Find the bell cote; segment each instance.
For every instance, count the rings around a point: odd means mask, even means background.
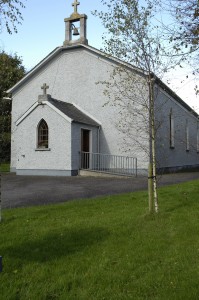
[[[64,20],[65,24],[65,40],[63,44],[65,46],[70,46],[76,44],[88,44],[87,35],[87,15],[83,14],[79,14],[78,11],[77,6],[81,3],[77,1],[79,0],[74,0],[74,3],[71,5],[74,7],[74,11],[69,18],[65,18]]]

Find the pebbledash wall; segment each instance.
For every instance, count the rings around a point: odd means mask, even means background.
[[[19,174],[25,174],[71,175],[77,168],[79,160],[81,126],[92,131],[92,151],[98,150],[102,153],[138,157],[138,170],[142,172],[148,169],[148,156],[141,146],[139,151],[135,151],[133,134],[137,134],[136,130],[131,132],[132,147],[125,145],[125,133],[118,129],[117,125],[121,117],[119,106],[104,105],[108,100],[104,92],[105,86],[99,82],[109,81],[116,62],[112,59],[105,57],[99,52],[88,46],[79,45],[72,47],[59,47],[31,71],[12,91],[13,96],[12,111],[11,169]],[[157,135],[157,148],[158,168],[171,169],[199,166],[199,155],[197,151],[197,116],[187,110],[185,103],[176,100],[176,96],[171,96],[170,90],[159,88],[156,111],[156,119],[160,121],[161,125]],[[97,128],[73,123],[68,123],[48,107],[39,106],[17,126],[16,122],[38,99],[43,83],[49,85],[48,94],[55,99],[76,104],[84,111],[101,123],[100,133]],[[49,151],[36,151],[36,126],[43,117],[48,124],[50,134]],[[170,148],[170,124],[169,117],[171,109],[174,117],[175,146]],[[189,150],[186,149],[186,124],[188,124],[189,132]],[[100,134],[100,144],[98,149],[96,138]],[[145,148],[149,147],[147,135]],[[138,78],[142,75],[137,74]]]
[[[51,151],[35,152],[35,136],[36,128],[32,125],[37,123],[41,118],[45,118],[41,107],[33,112],[20,124],[16,127],[16,122],[37,100],[44,82],[50,87],[47,92],[55,99],[76,104],[87,113],[97,119],[102,124],[100,132],[100,152],[109,154],[130,156],[138,158],[138,169],[147,169],[148,165],[148,158],[145,153],[140,149],[139,153],[132,152],[134,150],[125,149],[123,134],[118,129],[116,124],[122,116],[119,113],[120,109],[116,106],[104,105],[107,101],[107,97],[104,94],[105,85],[96,83],[106,80],[110,80],[110,75],[115,65],[113,61],[83,46],[78,47],[73,47],[61,48],[55,51],[54,55],[51,59],[44,61],[33,70],[13,91],[12,116],[12,133],[11,156],[11,170],[13,171],[26,169],[25,167],[31,170],[54,169],[67,171],[76,168],[76,164],[77,151],[80,151],[80,144],[76,147],[72,146],[70,141],[66,139],[66,134],[63,130],[62,126],[63,120],[57,123],[58,117],[52,112],[47,112],[52,115],[46,121],[49,125],[55,137],[61,135],[62,137],[54,147],[50,146]],[[76,153],[72,160],[72,164],[65,159],[65,153],[71,153],[71,146]],[[25,163],[27,155],[31,158],[31,163],[29,166]],[[25,153],[25,143],[29,143],[29,150]],[[68,126],[66,130],[70,132],[67,136],[71,136],[71,132]],[[27,125],[32,134],[28,134]],[[44,158],[49,157],[50,159]]]
[[[67,121],[46,105],[39,105],[35,110],[18,125],[15,133],[16,145],[16,170],[18,175],[71,175],[71,123]],[[49,130],[49,149],[37,149],[37,127],[42,118],[47,122]]]
[[[199,122],[198,115],[193,111],[179,98],[168,94],[163,88],[157,87],[156,114],[156,122],[158,122],[157,139],[156,143],[157,159],[157,167],[162,171],[166,172],[173,171],[177,171],[183,169],[190,169],[199,168]],[[171,128],[171,114],[172,116],[172,124],[173,128]]]

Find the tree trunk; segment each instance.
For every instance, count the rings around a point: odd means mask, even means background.
[[[152,130],[152,161],[153,177],[153,191],[155,211],[157,214],[158,210],[158,202],[157,187],[156,164],[155,147],[155,137],[154,133],[155,133],[153,129]],[[153,124],[153,126],[152,129],[154,126]]]
[[[149,207],[149,213],[152,213],[153,211],[153,203],[154,199],[153,194],[153,170],[152,165],[153,164],[149,163],[148,172],[148,191]]]
[[[155,120],[154,101],[154,91],[153,87],[154,83],[150,73],[149,78],[149,92],[150,110],[150,118],[151,136],[151,149],[150,162],[152,165],[152,169],[153,187],[153,194],[155,210],[156,214],[158,211],[158,199],[157,190],[156,163],[156,158],[155,139]]]

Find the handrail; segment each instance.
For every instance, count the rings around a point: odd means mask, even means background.
[[[109,173],[118,175],[137,176],[137,158],[126,156],[115,155],[109,154],[96,153],[88,152],[80,152],[80,169],[84,170],[88,170],[98,172]]]

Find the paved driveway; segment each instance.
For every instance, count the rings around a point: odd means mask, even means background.
[[[121,178],[83,177],[54,177],[32,176],[17,176],[13,174],[4,174],[2,177],[2,208],[8,208],[37,205],[43,205],[51,203],[56,203],[69,201],[71,200],[95,197],[103,195],[110,195],[148,189],[147,188],[147,177],[127,178]],[[199,179],[199,172],[192,173],[183,173],[164,175],[159,180],[159,186],[166,185],[188,181],[195,179]]]

